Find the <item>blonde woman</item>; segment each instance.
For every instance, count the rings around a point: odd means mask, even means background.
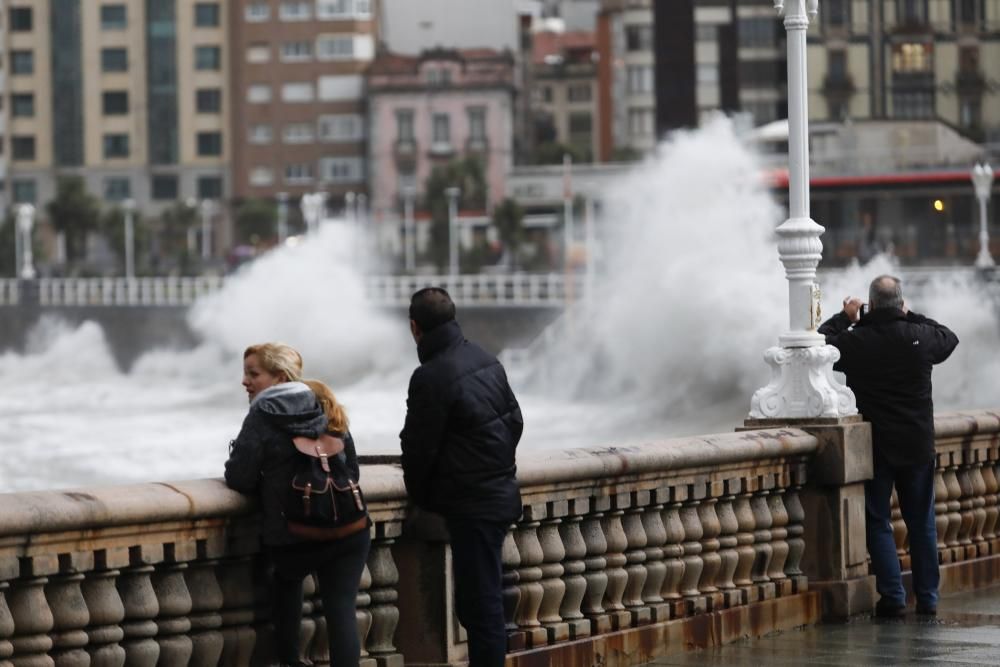
[[[258,498],[262,512],[261,537],[265,551],[274,566],[273,613],[277,658],[282,666],[302,665],[299,640],[303,599],[303,579],[309,572],[317,574],[328,634],[331,666],[350,667],[358,665],[360,652],[355,613],[356,597],[370,545],[370,535],[367,529],[329,541],[304,540],[291,535],[281,509],[281,499],[290,484],[297,452],[292,440],[299,435],[314,439],[330,431],[343,440],[350,470],[356,482],[359,472],[354,444],[349,432],[346,414],[328,387],[319,381],[302,381],[302,357],[292,348],[279,342],[249,346],[244,353],[243,385],[250,399],[250,409],[239,434],[233,442],[224,474],[228,487]]]

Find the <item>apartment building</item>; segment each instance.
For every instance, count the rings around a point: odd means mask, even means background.
[[[141,210],[152,211],[190,197],[218,199],[227,195],[226,175],[230,148],[224,111],[227,107],[226,14],[228,0],[112,0],[89,2],[82,0],[11,0],[7,1],[5,61],[8,65],[9,116],[9,184],[12,201],[43,205],[54,196],[57,179],[64,175],[81,175],[92,193],[106,201],[135,200]]]
[[[478,156],[482,160],[491,202],[501,199],[505,190],[505,178],[512,165],[514,82],[514,58],[510,52],[490,49],[435,49],[416,56],[385,53],[375,59],[369,73],[368,83],[370,124],[373,130],[369,146],[373,214],[376,220],[398,217],[405,188],[415,187],[419,198],[425,182],[434,167],[466,155]]]
[[[978,141],[1000,142],[1000,0],[824,0],[820,5],[820,18],[810,27],[809,44],[810,115],[817,119],[941,119]]]
[[[324,190],[335,199],[349,192],[367,191],[365,160],[368,133],[365,92],[365,73],[375,55],[376,15],[371,0],[233,0],[231,7],[232,108],[230,117],[234,135],[232,168],[233,192],[237,197],[273,197],[282,191],[294,198],[308,192]]]
[[[6,29],[7,17],[0,16],[0,221],[6,216],[9,199],[7,175],[7,162],[9,151],[6,140],[8,122],[7,118],[9,103],[6,93],[6,41]]]
[[[536,148],[543,147],[547,143],[556,143],[573,147],[584,162],[591,162],[598,153],[597,112],[597,52],[594,31],[562,31],[542,30],[532,34],[532,52],[531,56],[532,76],[531,104]]]

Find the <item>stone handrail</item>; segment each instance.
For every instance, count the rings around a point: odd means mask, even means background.
[[[632,447],[562,451],[522,456],[519,467],[526,512],[509,534],[504,547],[505,600],[511,650],[536,649],[662,621],[794,595],[808,588],[799,566],[803,551],[803,510],[797,498],[816,439],[801,430],[777,429],[679,439]],[[194,481],[0,495],[0,665],[263,665],[269,653],[266,594],[252,503],[215,480]],[[362,480],[374,522],[372,549],[358,598],[358,628],[367,667],[396,667],[406,662],[456,663],[465,657],[464,639],[450,605],[444,539],[420,535],[419,523],[401,540],[408,511],[400,469],[392,465],[365,465]],[[323,622],[314,586],[307,580],[303,630],[307,654],[320,662],[325,656]],[[440,615],[428,614],[427,595],[444,596]],[[429,571],[441,578],[441,587],[427,581]]]

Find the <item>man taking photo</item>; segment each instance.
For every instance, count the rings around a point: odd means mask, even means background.
[[[891,492],[895,486],[902,517],[908,530],[912,576],[917,615],[936,615],[939,579],[934,491],[935,461],[931,367],[946,360],[958,344],[958,337],[948,328],[924,316],[909,311],[904,303],[900,280],[885,274],[872,280],[867,313],[860,298],[845,298],[843,310],[825,322],[818,330],[841,354],[833,369],[845,373],[848,386],[853,390],[859,410],[872,426],[874,476],[865,486],[867,543],[879,598],[875,612],[878,617],[901,617],[905,610],[906,600],[890,519]]]

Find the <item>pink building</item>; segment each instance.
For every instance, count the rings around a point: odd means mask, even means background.
[[[468,155],[478,155],[483,162],[491,203],[501,199],[505,191],[505,178],[512,165],[512,147],[514,88],[514,62],[512,54],[489,49],[436,49],[413,56],[384,53],[377,56],[370,67],[368,83],[370,124],[369,160],[372,214],[375,220],[398,220],[402,214],[402,195],[407,187],[415,188],[418,205],[423,195],[424,183],[434,167]]]

